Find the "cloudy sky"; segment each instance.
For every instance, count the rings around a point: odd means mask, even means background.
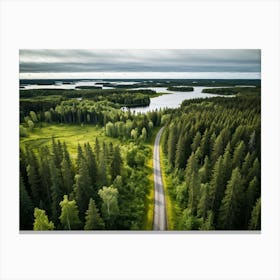
[[[51,49],[47,50],[39,49],[35,50],[31,49],[25,49],[19,51],[20,57],[20,77],[23,78],[128,78],[178,78],[220,78],[260,78],[261,65],[260,50],[185,50],[181,49],[163,50],[88,50],[84,49],[76,50]]]

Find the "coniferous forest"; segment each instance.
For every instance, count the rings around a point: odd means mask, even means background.
[[[119,88],[106,90],[98,88],[81,88],[74,90],[20,90],[20,230],[151,230],[153,222],[154,200],[154,187],[152,165],[154,139],[160,128],[164,127],[160,143],[162,176],[164,185],[168,230],[261,230],[261,108],[260,85],[254,88],[240,88],[224,93],[231,96],[190,99],[183,101],[179,108],[159,110],[146,113],[134,113],[133,108],[139,106],[148,106],[151,98],[160,94],[148,89],[132,90]],[[177,81],[173,83],[168,83],[170,87],[180,85],[188,87],[190,83]],[[223,80],[222,85],[228,84]]]
[[[186,230],[259,230],[261,225],[261,139],[260,96],[251,95],[232,98],[226,98],[216,97],[211,99],[185,100],[180,109],[173,112],[170,116],[163,135],[162,146],[165,162],[166,173],[169,180],[168,191],[171,198],[171,225],[173,229]]]

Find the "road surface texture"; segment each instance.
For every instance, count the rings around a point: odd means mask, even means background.
[[[166,212],[165,199],[163,186],[161,170],[160,163],[160,139],[164,128],[162,127],[157,134],[154,145],[153,162],[154,184],[154,188],[155,192],[154,201],[155,205],[154,206],[154,217],[153,230],[162,231],[162,230],[166,230]]]

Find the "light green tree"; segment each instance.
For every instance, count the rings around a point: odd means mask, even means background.
[[[103,202],[102,209],[103,216],[107,224],[110,228],[114,225],[115,219],[117,216],[119,212],[118,201],[118,190],[112,186],[108,187],[103,186],[105,187],[101,188],[98,193],[101,198],[102,198]]]
[[[53,230],[54,228],[54,223],[48,220],[48,216],[46,215],[45,210],[39,209],[40,208],[35,208],[34,211],[34,215],[35,221],[34,219],[33,229],[36,230],[41,230],[39,231],[46,230]]]
[[[79,218],[79,213],[77,205],[75,200],[69,201],[68,199],[68,195],[64,195],[63,199],[64,200],[60,202],[61,210],[61,214],[59,218],[62,226],[64,230],[65,229],[68,230],[79,229],[81,225],[81,222]]]

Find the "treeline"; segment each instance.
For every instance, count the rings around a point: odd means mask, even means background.
[[[168,190],[170,196],[177,208],[174,205],[175,229],[186,230],[257,230],[261,228],[261,139],[260,96],[247,96],[246,97],[224,98],[220,97],[209,99],[186,100],[179,109],[174,112],[165,128],[162,141],[162,148],[167,161],[167,173],[171,181]]]
[[[153,127],[160,125],[163,111],[155,111],[144,114],[134,114],[129,111],[124,112],[112,103],[105,101],[96,102],[87,100],[82,101],[74,100],[69,100],[67,101],[63,101],[58,105],[45,111],[38,108],[34,112],[33,110],[29,111],[30,107],[26,108],[21,108],[20,123],[21,121],[20,132],[21,137],[27,136],[29,131],[32,131],[36,127],[41,127],[42,123],[54,123],[77,124],[93,124],[103,126],[105,126],[106,135],[111,137],[123,139],[136,139],[140,138],[145,141],[151,135]],[[23,113],[23,110],[28,111],[27,115]]]
[[[150,151],[143,147],[130,144],[123,152],[121,146],[100,142],[96,139],[93,147],[88,143],[83,146],[77,145],[77,159],[72,158],[68,152],[66,144],[53,139],[51,147],[43,146],[37,151],[26,149],[20,151],[20,230],[47,230],[51,229],[64,230],[104,230],[115,230],[142,229],[145,218],[146,197],[149,190],[149,185],[147,177],[146,158],[150,155]]]
[[[187,92],[192,91],[195,89],[192,87],[184,87],[180,86],[182,87],[169,86],[167,89],[167,90],[172,91],[178,91]]]
[[[251,94],[255,95],[256,94],[260,94],[260,87],[229,87],[225,88],[206,88],[202,90],[202,93],[216,94],[223,95],[234,95],[239,94],[246,95]]]

